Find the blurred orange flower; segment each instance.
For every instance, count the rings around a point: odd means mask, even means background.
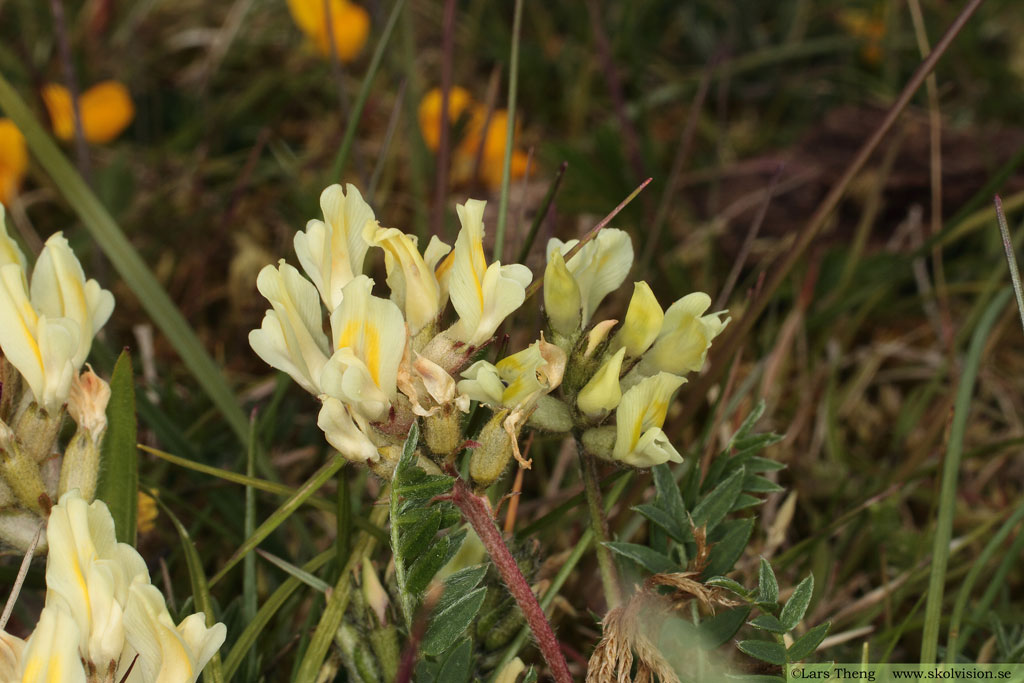
[[[119,82],[110,80],[99,83],[85,91],[79,98],[79,105],[84,137],[88,142],[102,144],[112,141],[121,134],[134,118],[134,105],[127,88]],[[55,134],[61,140],[70,141],[74,136],[74,116],[71,94],[64,86],[50,83],[43,87],[42,96],[48,110]]]
[[[468,109],[469,119],[464,134],[454,147],[451,170],[453,180],[457,185],[472,180],[479,155],[479,177],[491,190],[500,187],[503,171],[508,111],[504,109],[495,109],[488,118],[486,106],[474,102],[466,90],[456,86],[451,89],[449,96],[449,120],[454,124]],[[418,112],[421,133],[427,146],[435,151],[439,148],[442,94],[440,89],[436,88],[426,94],[421,101]],[[527,154],[514,146],[519,133],[519,125],[515,126],[510,172],[510,177],[514,180],[523,176],[526,172]]]
[[[296,24],[314,44],[319,53],[324,56],[331,55],[329,39],[333,36],[335,49],[340,60],[346,62],[356,59],[366,43],[370,26],[370,18],[368,13],[363,7],[344,0],[329,0],[330,30],[328,30],[327,14],[324,0],[288,0],[289,9]]]
[[[25,141],[23,135],[13,122],[5,118],[0,118],[0,204],[7,205],[18,192],[28,164],[28,156]]]
[[[849,9],[841,12],[838,17],[839,23],[849,34],[862,41],[860,54],[862,59],[869,64],[876,65],[880,63],[882,58],[882,42],[886,32],[886,26],[884,21],[876,15],[862,10]]]
[[[137,531],[139,535],[147,534],[155,528],[155,521],[158,516],[158,509],[156,500],[146,492],[139,491],[137,498]]]

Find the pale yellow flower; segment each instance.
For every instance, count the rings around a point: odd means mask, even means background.
[[[348,460],[359,462],[365,461],[376,462],[380,456],[378,450],[367,434],[370,428],[366,418],[357,413],[348,405],[336,398],[324,395],[322,399],[322,406],[318,416],[317,426],[325,433],[326,441]]]
[[[569,337],[579,330],[582,319],[582,298],[580,288],[566,265],[561,252],[556,249],[551,252],[545,271],[543,285],[543,292],[545,313],[552,331],[562,336]]]
[[[360,54],[368,37],[370,25],[370,16],[365,9],[346,0],[329,0],[330,26],[327,21],[327,11],[322,0],[288,0],[289,9],[295,22],[313,43],[319,53],[325,57],[331,54],[331,38],[333,38],[335,52],[340,60],[344,62],[352,61]]]
[[[130,94],[125,86],[120,82],[109,80],[94,85],[81,94],[78,100],[84,138],[89,142],[102,144],[112,141],[121,134],[134,118],[134,105]],[[69,141],[74,138],[74,116],[71,94],[64,86],[51,83],[43,87],[42,96],[48,110],[55,134],[60,140]]]
[[[439,280],[446,286],[459,319],[446,333],[453,340],[477,347],[487,342],[504,319],[521,305],[525,298],[525,290],[532,278],[528,268],[520,264],[502,265],[497,261],[487,265],[483,250],[483,214],[486,202],[478,200],[468,200],[465,205],[458,205],[457,210],[462,226],[453,251],[438,267]]]
[[[361,274],[346,285],[342,304],[331,314],[331,326],[335,351],[324,368],[321,383],[323,393],[343,401],[370,420],[380,420],[386,417],[388,409],[396,395],[398,368],[404,355],[408,332],[401,312],[394,302],[371,295],[373,280]]]
[[[0,630],[0,681],[5,683],[9,681],[18,681],[20,675],[22,656],[25,646],[25,642],[17,637]]]
[[[267,310],[260,329],[249,332],[249,345],[266,363],[288,374],[305,389],[315,395],[320,394],[320,374],[328,359],[330,351],[327,337],[323,330],[323,319],[316,288],[295,269],[282,260],[278,268],[268,265],[261,270],[257,279],[257,286],[261,294],[271,303],[272,310]]]
[[[26,144],[23,135],[13,122],[6,118],[0,118],[0,207],[11,202],[17,194],[19,190],[28,166],[28,156]],[[2,223],[2,213],[0,213],[0,223]]]
[[[724,312],[702,315],[711,305],[711,298],[701,291],[683,297],[669,307],[654,345],[644,356],[639,368],[642,375],[652,375],[658,372],[667,372],[680,375],[700,370],[713,340],[725,327],[729,321],[720,319]]]
[[[605,362],[577,395],[577,406],[581,412],[591,419],[597,420],[602,419],[618,406],[622,397],[619,379],[622,363],[626,352],[625,348],[621,348]]]
[[[9,362],[19,371],[32,392],[37,403],[48,412],[59,409],[67,397],[73,377],[77,369],[74,360],[79,350],[79,328],[73,320],[64,317],[52,318],[38,314],[29,299],[24,271],[19,265],[11,263],[0,266],[0,348]]]
[[[521,659],[516,657],[499,671],[494,679],[495,683],[516,683],[520,676],[526,669],[525,665]]]
[[[114,308],[114,298],[110,291],[102,289],[95,279],[86,280],[80,263],[62,234],[58,232],[48,238],[32,272],[30,293],[32,303],[38,313],[51,318],[65,317],[73,321],[78,326],[78,346],[72,361],[76,370],[82,366],[90,350],[93,338],[108,320]]]
[[[581,295],[581,308],[582,325],[586,326],[601,301],[611,292],[617,289],[623,282],[631,267],[633,259],[633,247],[628,234],[624,231],[606,227],[598,233],[595,238],[582,247],[578,253],[566,262],[566,266],[578,285]],[[556,248],[564,257],[580,240],[571,240],[565,242],[553,237],[548,243],[547,248],[548,260]]]
[[[435,274],[437,263],[452,249],[433,235],[424,254],[419,254],[416,236],[408,235],[394,228],[382,228],[373,223],[367,223],[366,240],[384,250],[388,285],[391,292],[391,298],[404,312],[410,333],[413,337],[436,321],[447,300],[447,292],[443,290]]]
[[[22,658],[21,683],[86,683],[86,674],[80,657],[78,645],[81,635],[76,622],[66,610],[58,606],[47,606],[42,610],[37,626],[26,642]]]
[[[682,458],[662,430],[670,401],[675,392],[686,380],[681,377],[663,372],[641,381],[623,395],[616,411],[616,435],[613,453],[614,459],[635,467],[649,467],[669,461],[682,463]]]
[[[365,225],[374,220],[374,214],[355,186],[348,184],[344,192],[339,184],[328,186],[321,194],[320,200],[324,221],[313,219],[308,222],[305,230],[296,234],[294,240],[294,247],[301,266],[318,290],[328,311],[333,311],[341,302],[341,291],[353,278],[362,273],[364,261],[369,245],[364,236]]]
[[[624,348],[627,355],[633,358],[641,356],[657,338],[662,328],[665,315],[646,281],[635,282],[634,291],[622,327],[613,338],[611,349]]]
[[[24,272],[28,270],[26,258],[18,245],[11,237],[7,231],[5,221],[5,207],[0,203],[0,265],[14,264],[20,266]]]

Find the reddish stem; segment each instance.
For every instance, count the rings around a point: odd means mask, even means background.
[[[451,499],[473,527],[500,573],[505,584],[520,608],[556,681],[560,683],[569,683],[573,681],[559,643],[536,597],[504,541],[484,500],[472,492],[467,484],[461,479],[456,479]]]

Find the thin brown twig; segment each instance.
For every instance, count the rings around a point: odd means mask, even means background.
[[[706,395],[707,389],[718,380],[725,368],[721,361],[731,357],[768,304],[770,299],[797,262],[803,255],[826,221],[836,208],[852,182],[889,132],[907,105],[962,29],[984,0],[970,0],[939,41],[930,55],[919,66],[888,111],[883,121],[862,146],[843,174],[819,205],[802,229],[795,243],[779,266],[771,276],[760,296],[756,298],[741,319],[727,329],[720,342],[712,348],[709,371],[694,382],[684,403],[681,419],[692,419]]]

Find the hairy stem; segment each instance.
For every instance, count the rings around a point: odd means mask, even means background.
[[[493,519],[488,506],[485,501],[475,494],[463,480],[456,479],[451,500],[460,510],[467,521],[472,525],[499,571],[506,586],[520,608],[556,681],[560,683],[570,683],[573,681],[559,643],[537,599],[507,546]]]
[[[614,560],[608,547],[604,545],[609,539],[607,520],[604,512],[600,487],[595,460],[583,451],[582,444],[577,440],[579,461],[590,520],[590,527],[596,537],[596,552],[608,611],[620,605],[622,601],[622,593]]]

